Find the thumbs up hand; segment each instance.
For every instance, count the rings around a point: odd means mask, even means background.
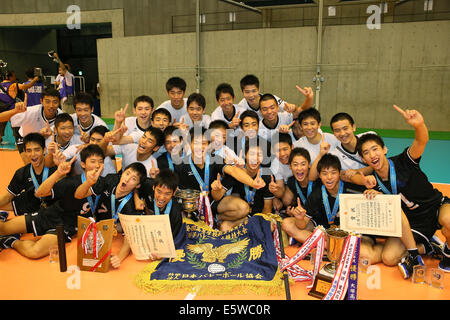
[[[214,191],[221,191],[223,189],[223,185],[221,183],[221,177],[219,173],[217,174],[217,178],[211,185],[211,190]]]
[[[241,121],[239,117],[240,113],[240,111],[236,113],[229,125],[230,128],[235,129],[238,127]]]

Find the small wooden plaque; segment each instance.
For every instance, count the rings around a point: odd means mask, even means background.
[[[313,287],[312,288],[308,294],[309,295],[319,299],[323,299],[325,297],[329,290],[333,281],[333,278],[329,276],[319,273],[318,273],[314,281]]]
[[[86,255],[83,249],[81,240],[83,235],[91,222],[91,220],[80,216],[78,216],[78,229],[77,264],[80,270],[98,272],[104,273],[108,271],[110,266],[110,255],[107,256],[95,270],[91,270],[108,252],[111,249],[114,229],[114,220],[110,219],[101,221],[96,224],[97,228],[97,241],[100,245],[100,249],[97,258],[94,257],[93,250],[89,248],[92,247],[93,243],[92,239],[93,235],[92,229],[91,229],[88,242],[89,242],[88,252]]]

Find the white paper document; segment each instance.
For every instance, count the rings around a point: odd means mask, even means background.
[[[362,194],[340,194],[339,198],[340,228],[346,231],[372,235],[395,237],[402,237],[401,216],[401,199],[400,195],[376,195],[373,200],[369,200]]]
[[[169,216],[167,215],[147,215],[143,216],[139,215],[125,215],[119,214],[120,223],[129,243],[134,256],[138,260],[146,260],[152,257],[150,255],[156,255],[162,258],[176,258],[176,253],[171,230]]]

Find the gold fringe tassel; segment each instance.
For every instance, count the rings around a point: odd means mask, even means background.
[[[174,292],[178,290],[191,290],[195,287],[200,287],[196,295],[219,295],[242,294],[247,294],[250,292],[260,295],[278,296],[284,292],[284,286],[281,273],[277,270],[276,274],[271,281],[253,280],[150,280],[150,277],[160,262],[156,261],[151,263],[147,266],[136,277],[134,282],[137,287],[148,293],[155,294],[162,292]]]
[[[150,280],[151,275],[161,261],[154,261],[147,265],[135,278],[134,282],[137,287],[148,293],[155,294],[162,292],[174,292],[178,290],[192,290],[196,287],[200,287],[196,295],[214,295],[245,294],[251,292],[261,295],[263,294],[271,296],[276,296],[281,295],[284,291],[284,284],[282,278],[283,276],[278,269],[273,279],[269,281],[257,280]],[[207,225],[201,222],[194,222],[188,219],[184,219],[184,223],[192,224],[205,229],[210,229]],[[275,215],[269,215],[257,214],[262,216],[269,221],[279,220],[279,217]]]

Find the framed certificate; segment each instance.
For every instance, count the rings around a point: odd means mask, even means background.
[[[137,260],[149,260],[150,254],[154,254],[162,258],[176,258],[176,253],[169,219],[169,215],[125,215],[119,214],[120,223],[133,253],[133,254]]]
[[[355,232],[363,234],[375,235],[393,237],[402,237],[401,214],[401,199],[400,195],[376,195],[373,200],[368,200],[364,194],[340,194],[339,198],[340,228],[349,232]]]

